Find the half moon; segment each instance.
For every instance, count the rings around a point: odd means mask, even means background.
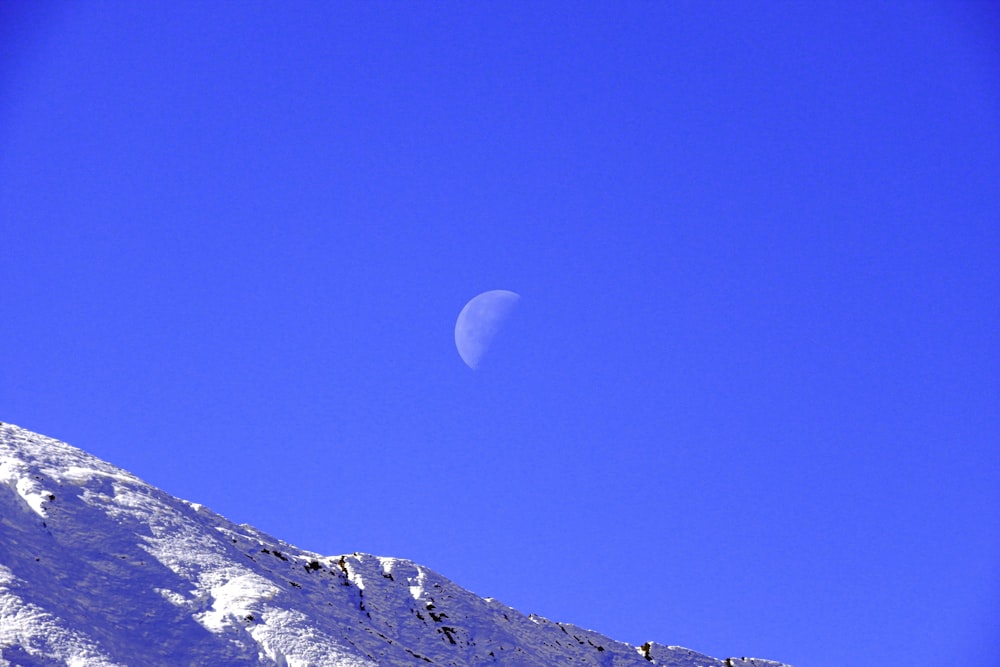
[[[517,293],[506,290],[492,290],[477,295],[466,304],[458,316],[455,327],[455,343],[459,354],[465,363],[474,370],[478,367],[482,358],[489,348],[499,330],[516,305],[520,298]]]

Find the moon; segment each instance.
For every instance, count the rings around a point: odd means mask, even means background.
[[[477,369],[481,361],[504,322],[518,303],[521,295],[508,290],[491,290],[480,294],[471,299],[462,309],[457,319],[455,327],[455,343],[459,354],[464,362],[473,370]]]

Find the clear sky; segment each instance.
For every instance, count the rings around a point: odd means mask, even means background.
[[[1000,649],[1000,13],[986,2],[432,2],[186,2],[2,3],[0,28],[0,419],[71,442],[165,489],[307,549],[329,554],[358,551],[415,559],[483,596],[636,644],[652,639],[721,656],[757,655],[803,666],[993,664]],[[463,365],[452,338],[456,317],[469,298],[491,289],[514,290],[522,299],[478,371]]]

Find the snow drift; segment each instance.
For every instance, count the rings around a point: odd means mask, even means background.
[[[506,665],[550,667],[557,665],[707,667],[781,667],[779,663],[747,658],[719,660],[683,648],[650,643],[637,648],[578,627],[519,612],[495,600],[481,598],[428,569],[406,560],[359,554],[322,556],[295,548],[249,526],[233,524],[202,506],[175,498],[128,473],[67,444],[6,424],[0,424],[0,665],[34,666],[59,664],[97,666],[261,665],[298,666]]]

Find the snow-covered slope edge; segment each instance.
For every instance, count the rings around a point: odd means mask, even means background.
[[[492,599],[481,599],[428,569],[405,560],[358,554],[324,557],[293,547],[248,526],[236,525],[198,505],[176,499],[132,475],[67,444],[10,425],[0,424],[0,665],[311,665],[508,665],[549,667],[559,665],[707,667],[780,667],[780,663],[750,659],[717,660],[686,649],[650,643],[638,648],[581,628],[523,614]]]

